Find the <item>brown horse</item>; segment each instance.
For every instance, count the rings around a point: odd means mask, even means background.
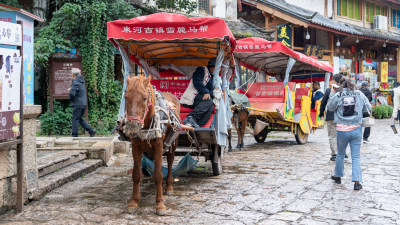
[[[243,106],[241,106],[236,104],[231,106],[231,110],[233,113],[232,120],[231,120],[235,127],[237,132],[238,138],[238,143],[236,147],[237,148],[241,151],[245,150],[244,149],[244,141],[243,141],[248,119],[250,115],[247,109]],[[231,137],[231,130],[228,130],[228,134],[229,148],[228,152],[232,152]]]
[[[163,200],[163,190],[162,157],[165,145],[164,142],[169,135],[174,133],[173,129],[174,123],[170,123],[166,124],[166,130],[162,133],[162,137],[154,137],[146,139],[138,135],[141,134],[146,134],[148,129],[152,130],[154,126],[155,116],[156,94],[150,82],[151,78],[140,77],[127,78],[127,89],[125,94],[126,104],[125,134],[132,143],[132,153],[134,164],[132,175],[133,181],[133,190],[132,197],[128,205],[128,211],[132,212],[138,209],[140,197],[140,183],[142,175],[141,166],[142,154],[147,151],[152,157],[154,161],[154,171],[153,176],[156,188],[156,214],[163,215],[167,212]],[[172,195],[173,191],[172,164],[174,159],[174,155],[177,145],[177,140],[175,135],[167,153],[168,169],[168,173],[165,190],[167,195]],[[179,119],[180,107],[179,101],[174,95],[167,93],[162,93],[165,99]]]

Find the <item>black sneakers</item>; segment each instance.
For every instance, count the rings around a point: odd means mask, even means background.
[[[340,184],[341,184],[341,177],[336,177],[332,175],[331,178],[331,179],[335,181],[335,183]]]
[[[192,116],[188,116],[182,121],[185,125],[189,125],[195,128],[199,128],[200,127],[197,123]]]
[[[354,185],[354,190],[358,190],[362,189],[362,185],[359,183],[355,182]]]

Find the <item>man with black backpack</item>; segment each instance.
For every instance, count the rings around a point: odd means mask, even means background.
[[[393,89],[392,94],[392,100],[394,105],[393,108],[392,118],[395,118],[393,119],[398,120],[400,115],[399,111],[400,109],[400,82],[397,82],[397,87]]]
[[[326,110],[326,116],[325,120],[327,125],[328,131],[329,142],[331,151],[331,156],[330,160],[333,161],[337,160],[336,159],[337,153],[337,144],[336,129],[336,125],[334,122],[334,112]],[[331,91],[331,88],[327,88],[321,102],[320,109],[320,117],[323,118],[325,113],[326,106],[329,99],[336,93]],[[334,74],[333,79],[334,84],[332,84],[332,88],[338,88],[339,86],[338,87],[339,82],[343,75],[339,74]]]
[[[368,82],[364,81],[360,90],[367,98],[371,104],[372,101],[372,93],[368,88],[369,85]],[[371,127],[365,127],[364,130],[363,137],[363,141],[364,143],[368,143],[369,142],[368,139],[370,135],[370,133]],[[363,118],[371,116],[367,113],[369,112],[364,112],[363,114]]]

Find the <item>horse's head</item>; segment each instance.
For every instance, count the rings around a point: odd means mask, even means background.
[[[138,133],[142,129],[150,126],[152,116],[154,115],[154,92],[152,87],[150,83],[151,79],[150,77],[146,79],[146,78],[142,76],[136,77],[127,77],[127,89],[125,93],[126,124],[127,128],[127,135]]]

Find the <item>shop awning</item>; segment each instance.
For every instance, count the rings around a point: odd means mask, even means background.
[[[208,17],[187,18],[183,15],[171,13],[157,13],[151,15],[138,17],[128,20],[122,20],[112,21],[107,23],[107,37],[114,45],[124,47],[133,57],[137,57],[148,61],[149,65],[166,65],[170,63],[177,65],[207,65],[210,58],[216,57],[220,47],[224,48],[227,55],[232,53],[236,45],[235,38],[223,19]]]

